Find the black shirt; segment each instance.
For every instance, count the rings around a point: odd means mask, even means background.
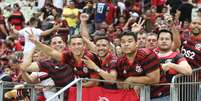
[[[191,15],[193,7],[193,5],[188,3],[185,3],[183,4],[177,9],[181,12],[179,20],[183,22],[184,21],[186,20],[191,21]]]

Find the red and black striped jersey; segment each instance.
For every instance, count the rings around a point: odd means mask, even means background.
[[[46,60],[38,62],[38,65],[40,69],[40,71],[47,72],[50,77],[54,80],[55,84],[55,86],[59,87],[63,87],[70,83],[74,78],[73,71],[72,67],[70,65],[66,64],[62,64],[62,63],[57,61],[53,59],[49,59],[51,60]]]
[[[84,78],[98,78],[98,75],[94,70],[87,68],[85,63],[83,62],[85,61],[79,61],[81,62],[76,61],[71,51],[69,50],[65,52],[64,52],[62,56],[62,63],[67,64],[69,64],[72,69],[73,67],[74,75],[75,77]],[[98,56],[97,58],[96,54],[90,52],[86,50],[84,52],[83,58],[82,56],[83,60],[85,56],[89,57],[97,66],[100,66],[100,62]]]
[[[100,59],[101,63],[101,67],[100,68],[109,73],[112,71],[116,71],[117,73],[116,67],[117,69],[117,56],[116,56],[111,52],[109,52],[109,53],[105,58],[104,60]],[[112,83],[105,83],[103,82],[99,84],[101,85],[101,86],[105,88],[114,89],[116,89],[116,84]],[[102,77],[101,79],[103,79]]]
[[[189,39],[180,38],[182,39],[182,43],[181,52],[186,58],[188,62],[191,66],[193,68],[197,68],[201,67],[201,38],[194,38],[190,37]]]
[[[145,75],[154,71],[160,68],[160,62],[157,56],[153,51],[143,48],[138,50],[137,51],[134,61],[130,62],[129,61],[126,55],[118,59],[117,62],[118,79],[123,80],[124,80],[129,77],[132,76],[145,76]]]
[[[168,55],[166,56],[160,56],[158,55],[161,64],[169,63],[173,63],[178,64],[183,61],[186,61],[186,58],[184,56],[177,52],[173,52]],[[151,97],[157,97],[167,95],[171,92],[168,91],[170,90],[170,86],[152,86],[151,89]],[[160,70],[160,83],[171,83],[172,77],[178,73],[173,69],[171,67],[167,72],[163,71],[162,67]]]

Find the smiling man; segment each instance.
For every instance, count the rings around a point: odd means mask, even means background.
[[[187,59],[187,60],[193,69],[196,68],[197,68],[201,67],[201,18],[193,18],[193,19],[190,26],[192,30],[191,33],[191,37],[188,39],[186,39],[182,37],[181,40],[182,45],[181,52]]]

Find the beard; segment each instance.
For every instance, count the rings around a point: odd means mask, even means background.
[[[200,34],[201,30],[200,29],[196,27],[197,28],[193,28],[192,30],[192,34],[196,36]]]

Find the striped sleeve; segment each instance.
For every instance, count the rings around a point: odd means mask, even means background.
[[[161,67],[160,62],[160,61],[157,56],[154,52],[150,52],[150,53],[146,55],[144,59],[141,61],[142,65],[143,68],[146,73],[147,74],[152,72],[160,68]]]

